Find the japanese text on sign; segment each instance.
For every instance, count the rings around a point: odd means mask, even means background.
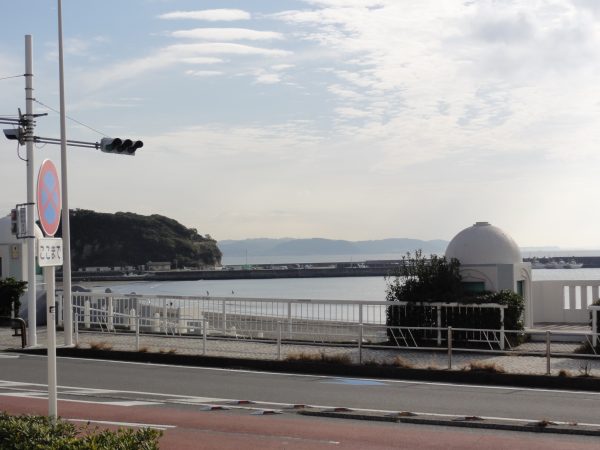
[[[62,238],[38,238],[38,263],[40,267],[55,266],[63,265],[63,245]]]

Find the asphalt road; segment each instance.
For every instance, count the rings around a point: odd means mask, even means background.
[[[307,375],[287,374],[171,366],[62,358],[58,358],[58,375],[59,393],[80,389],[75,395],[94,395],[89,389],[107,390],[95,395],[107,399],[150,401],[159,404],[172,402],[183,404],[221,403],[236,400],[250,400],[266,407],[275,408],[299,404],[383,411],[409,411],[427,414],[488,417],[526,421],[547,420],[588,424],[600,424],[600,392],[566,391],[489,386],[479,386],[392,380],[375,380]],[[47,360],[42,356],[20,355],[16,357],[0,353],[0,395],[4,382],[31,383],[36,390],[45,387]]]

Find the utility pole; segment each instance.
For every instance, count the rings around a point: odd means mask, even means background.
[[[35,225],[34,212],[35,199],[34,188],[34,132],[35,120],[33,109],[34,98],[33,89],[33,68],[32,35],[25,35],[25,90],[26,110],[24,130],[24,139],[26,146],[27,170],[27,204],[26,208],[27,212],[27,272],[28,288],[27,295],[29,336],[28,337],[29,346],[33,347],[37,346],[37,338],[36,313],[37,315],[36,282],[35,249],[36,242],[34,229]]]
[[[60,113],[61,159],[62,215],[63,259],[62,283],[63,287],[63,308],[64,342],[65,346],[73,346],[72,316],[73,312],[72,303],[71,264],[70,233],[70,218],[69,214],[67,164],[66,114],[65,109],[64,67],[63,56],[62,8],[62,0],[58,0],[58,27],[59,71]]]

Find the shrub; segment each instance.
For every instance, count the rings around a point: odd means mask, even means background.
[[[345,354],[337,354],[329,355],[322,351],[318,353],[309,353],[303,352],[292,354],[287,355],[285,359],[288,361],[299,361],[318,362],[322,362],[340,364],[346,365],[351,364],[352,361],[349,355]]]
[[[20,298],[24,292],[28,282],[20,281],[8,276],[8,278],[0,280],[0,316],[10,316],[13,308],[15,312],[15,316],[17,316],[21,305]]]
[[[485,304],[493,303],[508,306],[504,311],[504,328],[508,330],[523,330],[522,316],[525,304],[523,297],[516,293],[506,290],[498,292],[470,292],[462,282],[459,260],[453,259],[449,261],[444,257],[432,256],[427,260],[418,250],[412,258],[410,252],[404,257],[394,279],[387,281],[386,298],[390,303],[386,311],[386,322],[388,326],[399,326],[433,328],[438,327],[438,307],[430,303]],[[442,308],[440,327],[446,327],[499,330],[501,326],[501,314],[497,308],[459,308]],[[388,329],[388,336],[391,342],[403,339],[402,333],[393,329]],[[429,331],[417,331],[412,334],[417,340],[431,338]],[[457,341],[467,341],[467,335],[463,332],[458,332],[452,336]],[[407,302],[406,306],[399,306],[393,302]]]
[[[0,413],[0,449],[7,450],[45,449],[78,450],[85,450],[89,449],[100,450],[154,450],[158,449],[158,440],[163,435],[161,431],[147,428],[141,429],[121,429],[114,431],[85,427],[78,427],[66,421],[59,419],[54,423],[47,417],[22,415],[18,416],[12,416],[6,413]]]
[[[500,366],[495,363],[478,361],[473,361],[463,368],[464,371],[478,372],[495,373],[505,373],[505,370]]]

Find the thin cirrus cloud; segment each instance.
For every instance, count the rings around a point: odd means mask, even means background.
[[[292,53],[286,50],[257,47],[236,43],[191,43],[189,44],[174,44],[161,49],[152,55],[134,60],[118,64],[101,71],[95,71],[88,79],[87,83],[89,88],[98,89],[108,84],[135,78],[141,75],[146,75],[152,71],[161,70],[181,63],[198,64],[206,63],[211,64],[221,62],[220,56],[241,56],[278,57],[287,56]]]
[[[226,41],[249,40],[257,41],[258,40],[278,40],[283,39],[283,35],[281,33],[269,31],[264,31],[242,28],[195,28],[197,29],[173,31],[170,35],[173,37],[178,38],[197,39],[213,41]]]
[[[249,20],[251,17],[250,13],[239,9],[212,9],[208,10],[184,11],[174,11],[157,16],[161,19],[168,20],[176,20],[185,19],[209,21],[228,21]]]

